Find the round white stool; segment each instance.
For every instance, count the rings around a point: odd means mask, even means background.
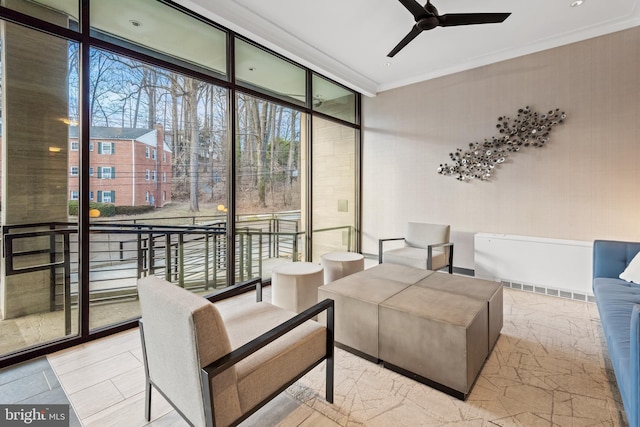
[[[318,302],[317,288],[323,285],[323,266],[309,262],[293,262],[278,266],[272,270],[272,304],[293,312],[299,313],[310,307]]]
[[[354,252],[330,252],[321,256],[321,262],[324,269],[324,284],[327,284],[351,274],[364,270],[364,255]]]

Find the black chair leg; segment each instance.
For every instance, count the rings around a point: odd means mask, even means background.
[[[145,395],[145,416],[147,421],[150,421],[151,417],[151,391],[152,387],[150,382],[148,380],[146,384]]]
[[[325,398],[328,403],[333,403],[334,397],[334,356],[332,355],[326,359],[326,394]]]
[[[327,346],[326,351],[327,355],[326,362],[326,401],[333,404],[334,396],[334,370],[335,348],[335,343],[334,339],[335,335],[335,309],[332,301],[332,305],[327,310],[326,326],[327,328]]]

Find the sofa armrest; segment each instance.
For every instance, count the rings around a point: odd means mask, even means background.
[[[383,243],[387,241],[392,241],[405,240],[405,238],[403,237],[399,237],[397,238],[393,238],[379,239],[379,263],[381,264],[383,261]]]
[[[432,244],[427,246],[428,255],[427,260],[427,270],[432,270],[432,254],[433,248],[444,248],[448,247],[450,248],[449,252],[448,261],[447,260],[448,265],[449,273],[452,274],[453,268],[453,256],[454,246],[453,242],[446,242],[442,243]]]
[[[255,288],[256,292],[256,298],[257,302],[262,302],[262,282],[261,278],[255,278],[229,286],[224,289],[202,296],[213,303],[248,292],[250,290]]]
[[[630,337],[630,357],[629,361],[630,365],[630,394],[627,399],[631,407],[626,408],[627,416],[630,426],[637,426],[640,421],[640,304],[635,304],[632,310],[631,318]]]

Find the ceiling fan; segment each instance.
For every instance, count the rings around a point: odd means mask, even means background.
[[[416,22],[412,29],[387,56],[392,57],[396,54],[423,31],[427,31],[439,26],[442,27],[479,24],[498,23],[503,22],[506,18],[510,16],[510,13],[464,13],[439,15],[436,7],[432,5],[430,0],[428,0],[424,7],[419,4],[416,0],[399,0],[403,5],[414,17]]]

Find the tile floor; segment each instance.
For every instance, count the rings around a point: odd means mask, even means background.
[[[37,359],[0,370],[0,404],[33,404],[37,405],[58,404],[71,404],[56,375],[53,371],[47,358],[43,357]],[[79,427],[81,424],[71,405],[69,411],[69,427]]]
[[[605,348],[596,306],[592,304],[509,289],[505,289],[504,308],[505,322],[501,337],[486,363],[467,401],[463,402],[338,349],[336,354],[335,401],[333,405],[324,401],[324,364],[320,365],[245,422],[242,426],[394,426],[627,426]],[[155,392],[151,424],[144,420],[144,377],[138,331],[132,330],[56,353],[47,358],[83,426],[184,426],[188,425]],[[0,398],[12,392],[9,379],[3,371],[0,376]]]

